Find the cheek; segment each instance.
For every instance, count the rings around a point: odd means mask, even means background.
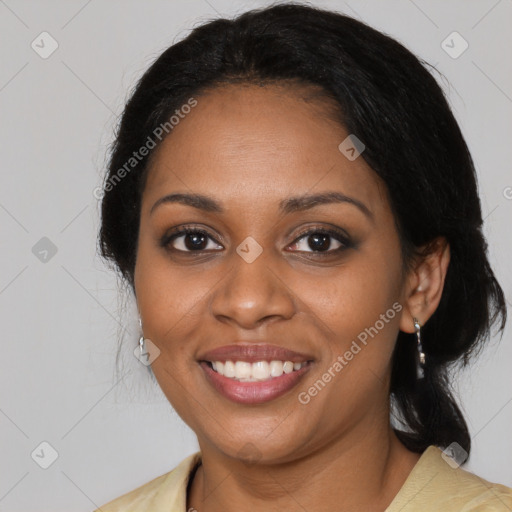
[[[343,370],[335,373],[340,376],[336,381],[343,381],[345,390],[357,381],[359,387],[371,388],[371,382],[363,383],[367,377],[378,376],[379,380],[385,378],[399,328],[400,313],[401,269],[397,246],[392,244],[391,236],[383,247],[371,247],[370,244],[359,252],[356,252],[347,264],[338,268],[331,278],[317,281],[317,286],[313,286],[302,279],[301,295],[312,311],[312,318],[316,317],[320,320],[319,325],[327,327],[328,350],[322,364],[322,372],[327,371],[341,355]]]
[[[387,383],[389,368],[398,330],[399,316],[402,307],[399,301],[397,282],[399,273],[396,267],[378,259],[367,261],[361,260],[339,271],[336,277],[323,287],[318,287],[307,295],[314,313],[329,330],[329,335],[326,339],[324,355],[315,374],[308,379],[300,389],[299,402],[305,411],[304,426],[310,418],[324,417],[323,434],[327,435],[336,430],[340,423],[349,424],[356,421],[369,409],[377,410],[386,404]]]
[[[400,296],[399,280],[400,276],[396,263],[387,262],[384,258],[369,258],[362,256],[356,256],[348,265],[341,267],[327,279],[318,280],[314,283],[303,278],[295,280],[301,291],[301,295],[319,317],[336,332],[342,334],[343,339],[356,335],[361,330],[373,324],[379,319],[380,315],[385,313]]]
[[[191,266],[181,269],[171,264],[163,249],[151,247],[150,243],[142,237],[139,246],[135,271],[135,284],[138,306],[144,322],[144,332],[147,337],[152,337],[165,347],[173,340],[181,340],[179,333],[196,324],[197,318],[202,312],[208,292],[214,285],[216,281],[210,273]]]

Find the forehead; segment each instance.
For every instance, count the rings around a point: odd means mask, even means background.
[[[155,151],[145,188],[143,202],[146,208],[148,202],[174,190],[213,194],[225,203],[263,206],[262,202],[276,202],[289,195],[295,196],[309,192],[332,190],[354,195],[374,210],[383,202],[381,181],[361,157],[350,162],[337,147],[350,135],[340,123],[334,120],[332,107],[314,91],[287,86],[227,85],[209,91],[196,97],[197,105],[185,115]]]

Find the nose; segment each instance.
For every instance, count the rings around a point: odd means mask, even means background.
[[[291,319],[295,313],[296,309],[293,293],[278,273],[277,269],[273,269],[264,251],[254,262],[248,263],[237,254],[233,256],[234,262],[226,278],[222,280],[211,299],[210,307],[212,313],[216,319],[222,322],[231,322],[244,329],[253,329],[260,326],[263,322]]]

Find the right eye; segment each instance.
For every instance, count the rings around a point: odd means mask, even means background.
[[[214,247],[208,247],[209,242],[216,244],[216,241],[205,231],[201,229],[187,227],[189,228],[182,228],[170,234],[168,234],[162,239],[161,244],[163,246],[179,252],[198,252],[206,250],[218,250]]]

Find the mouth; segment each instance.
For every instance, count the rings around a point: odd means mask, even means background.
[[[277,398],[292,390],[309,370],[314,362],[312,357],[272,345],[250,344],[241,344],[225,346],[203,355],[198,362],[205,375],[206,379],[216,391],[229,400],[236,403],[252,405],[268,402]]]

